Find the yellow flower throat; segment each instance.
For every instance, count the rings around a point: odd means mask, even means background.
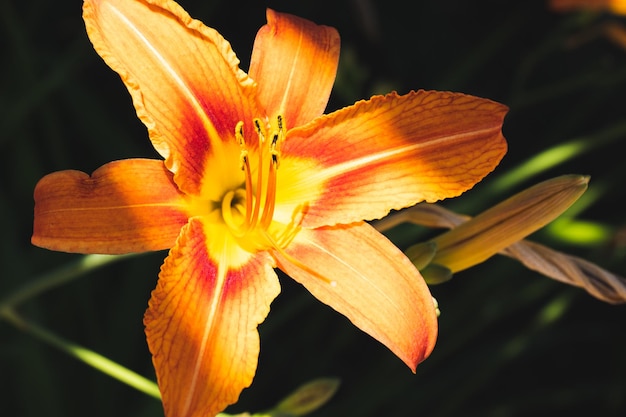
[[[285,136],[283,117],[278,115],[275,127],[268,130],[260,119],[254,119],[253,123],[258,139],[256,149],[245,142],[243,128],[244,124],[241,120],[235,127],[235,136],[240,148],[239,160],[244,176],[243,184],[227,191],[218,203],[212,205],[221,215],[221,219],[233,240],[225,237],[225,242],[236,243],[240,248],[249,253],[271,249],[279,253],[290,262],[329,285],[335,286],[336,283],[295,259],[284,250],[299,231],[303,206],[296,207],[290,221],[286,224],[274,220],[274,212],[276,207],[277,175],[280,159],[279,147]],[[233,261],[234,258],[229,258],[232,264],[243,263]],[[259,159],[251,162],[251,157]]]

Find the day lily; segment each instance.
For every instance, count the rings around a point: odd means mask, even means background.
[[[280,289],[275,268],[279,268],[391,350],[413,370],[433,350],[437,332],[436,311],[429,291],[418,271],[403,253],[365,221],[380,218],[391,210],[460,195],[494,169],[507,149],[500,129],[507,108],[495,102],[461,94],[421,91],[375,97],[323,116],[336,73],[340,39],[335,29],[268,9],[266,25],[257,33],[248,74],[242,71],[230,46],[216,31],[191,18],[178,4],[168,0],[85,0],[83,14],[89,36],[98,54],[120,75],[132,97],[138,116],[146,124],[152,143],[164,160],[133,159],[110,162],[89,175],[76,171],[61,171],[44,177],[35,188],[34,245],[69,252],[114,254],[169,249],[145,316],[146,333],[167,417],[209,416],[236,401],[241,391],[253,381],[259,352],[258,324],[263,321]]]

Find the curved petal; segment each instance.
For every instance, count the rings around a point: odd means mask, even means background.
[[[384,96],[377,96],[318,119],[309,125],[289,131],[282,147],[282,156],[276,204],[285,212],[303,211],[302,227],[313,227],[380,218],[393,209],[401,209],[425,200],[429,202],[456,196],[470,188],[496,167],[506,151],[506,143],[500,130],[507,107],[488,100],[456,93],[419,91],[400,96],[394,93]]]
[[[276,273],[272,270],[271,258],[264,252],[250,258],[246,264],[229,269],[224,262],[214,261],[208,252],[206,242],[207,236],[200,221],[192,218],[162,267],[157,287],[153,292],[144,320],[149,347],[152,354],[166,415],[177,417],[198,417],[212,416],[237,400],[241,390],[250,385],[256,370],[259,348],[258,324],[266,317],[271,302],[280,291]]]
[[[171,247],[188,219],[187,211],[188,206],[184,195],[179,192],[172,179],[172,175],[160,160],[130,159],[108,163],[97,170],[90,176],[80,171],[63,171],[50,174],[41,179],[35,189],[34,229],[32,243],[38,246],[54,250],[70,252],[115,254],[159,250]]]
[[[339,35],[335,29],[327,26],[320,26],[301,18],[267,9],[268,23],[259,30],[254,45],[249,72],[251,77],[259,83],[259,98],[268,115],[274,117],[279,114],[284,117],[287,129],[307,123],[321,115],[326,107],[335,78],[338,62],[340,46]]]
[[[112,0],[86,0],[83,15],[89,36],[95,48],[111,68],[118,72],[131,94],[138,115],[148,128],[153,145],[166,160],[166,164],[176,175],[175,179],[180,188],[188,193],[199,193],[208,155],[219,151],[220,140],[234,140],[236,123],[242,120],[250,124],[248,128],[252,131],[252,118],[258,114],[252,109],[254,84],[238,67],[239,62],[229,45],[216,31],[191,18],[178,4],[169,0],[144,0],[134,1]]]
[[[309,230],[301,230],[283,253],[275,253],[279,268],[303,285],[317,298],[346,316],[358,327],[385,345],[409,366],[414,372],[418,363],[425,359],[433,349],[437,334],[436,310],[428,288],[418,271],[403,253],[382,235],[365,222],[350,226]]]

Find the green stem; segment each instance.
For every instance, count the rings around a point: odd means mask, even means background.
[[[81,276],[89,271],[111,263],[134,255],[135,254],[123,255],[101,255],[94,254],[84,256],[75,262],[69,264],[49,273],[44,274],[27,283],[22,287],[0,301],[0,313],[12,308],[29,299],[33,298],[41,293],[71,281]]]
[[[128,369],[93,351],[64,339],[33,323],[25,320],[21,317],[11,308],[5,308],[0,312],[0,316],[12,324],[17,328],[58,349],[96,369],[146,394],[155,398],[160,399],[160,392],[156,383]]]
[[[99,255],[93,254],[82,257],[77,261],[62,267],[52,272],[44,274],[34,279],[0,301],[0,318],[12,324],[17,328],[58,349],[101,372],[150,396],[160,400],[161,396],[159,389],[156,383],[134,372],[91,350],[62,338],[36,324],[23,319],[13,308],[17,305],[46,291],[71,281],[94,269],[134,255]],[[237,417],[222,413],[215,417]]]
[[[0,313],[0,317],[12,324],[17,328],[85,363],[95,369],[156,399],[161,399],[160,391],[156,383],[120,365],[101,355],[86,348],[66,340],[31,322],[25,320],[10,308],[5,308]],[[220,413],[215,417],[239,417],[250,416],[247,413],[236,415],[237,416],[224,413]]]

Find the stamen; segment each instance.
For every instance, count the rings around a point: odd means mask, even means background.
[[[245,173],[245,186],[246,194],[245,201],[246,199],[245,222],[244,220],[245,229],[244,234],[248,230],[251,224],[252,217],[251,219],[253,199],[251,197],[250,191],[252,188],[251,170],[248,155],[248,151],[245,142],[243,128],[244,124],[243,121],[239,121],[236,126],[235,131],[235,135],[241,148],[241,152],[240,156],[241,160],[241,168]]]
[[[325,283],[333,287],[337,287],[337,282],[326,277],[301,262],[290,255],[281,248],[272,238],[267,232],[263,231],[264,236],[271,244],[274,250],[275,250],[282,256],[287,259],[290,263],[321,280]]]
[[[252,186],[252,181],[249,163],[246,156],[245,163],[246,161],[245,168],[245,193],[246,207],[245,224],[247,229],[251,227],[252,219],[253,204],[253,200],[251,192]]]
[[[247,156],[248,156],[248,150],[246,149],[244,136],[243,135],[243,122],[241,121],[236,124],[235,130],[235,136],[238,142],[241,149],[240,155],[241,163],[241,169],[244,170],[249,169],[249,164]]]
[[[278,155],[277,145],[279,138],[279,134],[274,134],[272,140],[270,147],[270,152],[272,160],[272,164],[275,165],[276,170],[278,167],[279,162]]]
[[[243,121],[239,121],[236,125],[235,130],[235,136],[240,146],[245,147],[245,142],[243,133],[243,128],[244,124]]]
[[[284,247],[288,245],[290,241],[294,238],[298,231],[300,230],[302,221],[304,217],[304,213],[308,205],[299,204],[294,210],[290,222],[286,226],[276,238],[275,240],[280,247]]]
[[[275,155],[272,155],[272,163],[270,163],[269,169],[267,189],[264,209],[262,214],[261,221],[261,226],[265,229],[269,226],[272,220],[274,212],[275,205],[276,191],[276,173],[277,165],[274,161]]]
[[[261,123],[261,120],[257,118],[256,117],[253,121],[257,134],[259,138],[259,144],[261,144],[265,142],[265,135],[264,135]]]
[[[245,189],[241,190],[245,195],[245,210],[244,219],[241,224],[236,224],[232,217],[232,212],[225,214],[225,221],[229,226],[234,225],[236,235],[243,237],[255,230],[259,225],[262,230],[266,230],[272,223],[275,207],[277,180],[277,171],[280,161],[278,148],[284,136],[284,119],[279,115],[276,120],[278,129],[269,135],[265,123],[259,118],[253,119],[253,125],[257,135],[258,143],[256,151],[258,155],[258,164],[255,168],[257,172],[256,181],[253,183],[252,172],[252,166],[250,162],[248,149],[244,136],[243,121],[238,122],[235,129],[235,136],[241,148],[240,158],[241,162],[241,168],[245,174]],[[231,207],[227,204],[232,204],[233,196],[228,194],[222,202],[222,210],[228,211]],[[270,136],[272,141],[266,143]]]
[[[263,182],[263,144],[265,141],[265,134],[264,134],[260,119],[256,118],[253,121],[259,141],[258,146],[258,150],[259,160],[257,170],[257,183],[254,207],[251,213],[249,227],[254,228],[257,224],[262,200]],[[252,185],[249,189],[246,183],[246,195],[252,200]]]
[[[282,116],[277,116],[278,132],[272,135],[272,140],[270,144],[270,150],[271,160],[269,164],[269,169],[265,204],[261,220],[261,226],[266,229],[270,224],[274,215],[276,193],[277,171],[279,164],[278,152],[277,148],[279,140],[283,137],[284,133],[282,127]]]

